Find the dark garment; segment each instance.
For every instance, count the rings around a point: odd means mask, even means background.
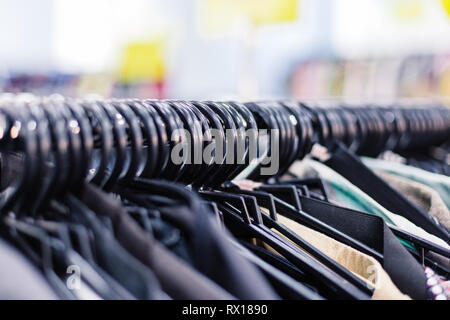
[[[105,193],[99,189],[91,185],[87,185],[80,196],[88,206],[99,215],[111,218],[116,239],[122,244],[125,249],[151,269],[158,279],[164,291],[170,296],[175,299],[185,299],[204,300],[208,299],[217,300],[233,299],[233,296],[229,294],[213,282],[197,272],[158,243],[147,233],[132,219],[121,205],[120,201]]]
[[[0,239],[0,300],[53,300],[58,299],[57,295],[50,286],[41,272],[17,250],[6,242]]]
[[[98,264],[101,268],[107,272],[135,297],[144,300],[153,300],[166,299],[167,296],[162,292],[158,281],[152,271],[126,251],[116,240],[114,236],[97,217],[95,212],[91,211],[84,203],[73,197],[69,197],[67,200],[74,212],[70,213],[72,218],[86,226],[94,233],[94,239],[93,243]],[[94,201],[98,201],[99,205],[104,205],[99,197],[91,193]]]
[[[279,296],[286,300],[324,300],[324,298],[312,287],[296,280],[272,265],[249,250],[244,246],[248,243],[237,243],[233,241],[233,245],[237,248],[241,255],[251,262],[263,273]]]
[[[322,201],[300,196],[303,211],[336,229],[350,236],[378,252],[382,254],[384,258],[381,262],[385,270],[389,275],[396,286],[404,293],[415,299],[426,299],[426,288],[425,284],[426,280],[421,266],[413,257],[402,245],[394,235],[382,218],[369,214],[346,208],[336,206]]]
[[[134,218],[144,230],[152,234],[155,240],[186,262],[191,265],[193,264],[192,260],[189,254],[187,243],[180,230],[166,221],[162,220],[160,212],[156,209],[149,209],[130,205],[125,207],[130,216]]]
[[[22,153],[10,152],[2,152],[0,155],[0,190],[2,191],[13,184],[18,178],[21,174],[24,161],[24,156]]]
[[[237,253],[229,243],[229,238],[234,238],[225,230],[221,229],[213,215],[202,202],[198,196],[180,185],[163,181],[145,180],[145,182],[136,182],[133,188],[151,187],[157,187],[160,193],[157,197],[161,198],[163,196],[173,200],[160,200],[159,210],[163,219],[178,227],[185,236],[195,268],[213,280],[239,299],[258,300],[268,300],[281,298],[274,291],[265,278],[257,268]],[[158,201],[155,196],[152,202]],[[150,199],[151,195],[146,197]]]
[[[191,240],[188,244],[190,245],[191,252],[195,267],[203,273],[221,285],[240,299],[255,300],[279,299],[262,275],[249,263],[234,251],[229,245],[224,237],[224,233],[212,219],[205,214],[196,214],[195,217],[187,207],[166,207],[160,209],[163,215],[167,218],[178,222],[180,227],[188,234]]]
[[[297,268],[297,267],[283,257],[272,252],[262,247],[249,243],[240,240],[240,244],[245,247],[254,254],[285,274],[298,283],[300,283],[311,291],[318,295],[320,294],[319,290],[310,284],[308,282],[308,276]],[[282,299],[285,299],[284,295]]]
[[[282,256],[270,251],[265,248],[243,241],[239,243],[245,247],[256,255],[286,274],[300,282],[307,280],[307,275],[301,271],[294,265],[289,261]]]
[[[40,221],[36,221],[37,225],[46,227],[45,232],[57,238],[52,240],[52,242],[63,240],[63,251],[61,255],[70,257],[65,265],[78,265],[83,272],[83,280],[91,284],[92,288],[101,298],[109,300],[132,300],[137,299],[116,280],[98,265],[95,261],[89,234],[89,230],[80,224],[39,220]],[[64,233],[70,228],[69,234]]]
[[[450,165],[442,159],[436,159],[432,156],[427,154],[423,154],[419,152],[409,151],[403,151],[398,154],[405,160],[407,165],[416,167],[434,173],[450,176]],[[442,151],[446,150],[443,147]]]

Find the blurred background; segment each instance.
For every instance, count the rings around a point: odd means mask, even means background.
[[[105,97],[205,99],[237,99],[294,98],[301,99],[336,98],[344,100],[391,100],[403,98],[450,99],[450,0],[71,0],[0,0],[0,92],[30,92],[36,94],[60,93],[67,96],[80,97],[95,93]]]

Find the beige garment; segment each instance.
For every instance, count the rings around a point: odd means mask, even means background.
[[[427,186],[418,182],[413,181],[407,178],[401,177],[391,173],[387,173],[380,171],[375,171],[380,177],[402,194],[413,203],[422,208],[442,224],[449,228],[450,228],[450,212],[446,205],[440,196],[438,192]]]
[[[381,265],[377,260],[355,249],[314,230],[308,228],[294,221],[280,215],[278,215],[279,222],[286,226],[325,254],[359,277],[366,282],[368,286],[374,288],[374,292],[372,298],[374,300],[410,300],[410,297],[400,292]]]
[[[394,174],[376,170],[375,172],[383,179],[412,202],[426,211],[434,218],[447,227],[450,228],[450,212],[446,205],[439,194],[439,193],[430,187],[404,177],[398,176]],[[450,259],[430,251],[424,254],[447,268],[450,268]]]

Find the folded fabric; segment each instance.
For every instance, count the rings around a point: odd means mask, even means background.
[[[411,201],[425,210],[433,217],[448,228],[450,228],[450,212],[448,208],[437,191],[436,191],[424,184],[397,175],[376,170],[376,174],[378,175]]]
[[[377,215],[384,219],[389,224],[394,225],[403,230],[434,243],[450,250],[450,246],[443,240],[427,232],[414,224],[404,217],[391,212],[379,204],[369,196],[338,173],[320,162],[310,159],[302,159],[304,160],[294,162],[289,171],[299,177],[305,178],[308,177],[319,177],[328,182],[335,193],[336,199],[340,205],[353,209]]]
[[[314,230],[308,228],[298,223],[283,216],[279,215],[278,218],[279,222],[287,227],[328,256],[334,260],[366,282],[368,286],[374,289],[372,300],[409,300],[410,297],[400,292],[381,265],[377,260],[323,234]]]
[[[426,185],[437,191],[448,208],[450,208],[450,177],[444,175],[433,173],[414,167],[390,161],[383,160],[365,157],[361,157],[362,162],[367,166],[373,169],[381,170],[387,172],[410,179],[412,180]]]

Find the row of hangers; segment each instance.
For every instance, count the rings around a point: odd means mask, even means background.
[[[228,129],[237,131],[231,142],[224,141],[225,154],[246,136],[242,133],[249,129],[277,129],[280,148],[280,161],[282,165],[276,176],[284,174],[292,162],[309,154],[315,142],[328,147],[337,141],[343,143],[351,151],[359,155],[376,156],[386,150],[401,151],[425,148],[445,142],[449,135],[449,109],[441,106],[424,107],[382,106],[317,105],[283,101],[241,103],[231,102],[120,99],[95,101],[66,99],[58,97],[40,99],[36,97],[16,98],[6,95],[2,99],[2,128],[5,133],[15,126],[17,116],[23,116],[25,121],[31,119],[40,124],[39,128],[58,124],[61,130],[69,128],[69,132],[63,133],[52,130],[43,138],[45,148],[55,150],[55,146],[74,135],[79,136],[80,152],[73,151],[76,157],[84,155],[79,175],[107,189],[118,181],[128,181],[136,176],[151,178],[164,178],[204,187],[218,185],[233,178],[248,165],[233,159],[232,164],[174,164],[169,161],[171,148],[179,141],[171,141],[173,132],[179,128],[187,129],[192,137],[192,152],[202,152],[206,144],[203,134],[210,129],[218,129],[223,137]],[[23,142],[16,144],[8,143],[17,139],[3,135],[2,143],[10,148],[22,148]],[[106,173],[112,158],[115,162],[108,177]],[[6,109],[21,109],[8,116]],[[97,164],[93,164],[94,152]]]
[[[317,284],[342,298],[364,299],[370,296],[371,290],[364,282],[276,221],[279,213],[383,261],[383,254],[316,218],[302,209],[303,199],[311,199],[323,210],[329,210],[327,191],[321,179],[281,179],[294,160],[306,157],[316,143],[327,146],[339,141],[357,154],[374,155],[385,150],[402,150],[440,144],[448,138],[450,130],[450,110],[442,107],[416,108],[365,106],[317,106],[288,101],[256,102],[245,103],[231,102],[119,99],[101,100],[77,100],[58,97],[17,97],[7,96],[0,99],[0,149],[4,152],[23,154],[20,179],[1,193],[1,213],[5,215],[13,210],[19,217],[40,217],[55,199],[62,201],[70,193],[76,194],[86,181],[119,195],[124,187],[144,192],[164,193],[160,185],[149,179],[176,181],[190,186],[211,203],[211,207],[219,220],[234,225],[264,241],[288,258],[293,264],[308,272]],[[246,151],[231,163],[174,164],[170,159],[170,154],[177,141],[171,141],[172,134],[179,128],[187,129],[193,138],[192,153],[204,149],[207,144],[203,139],[209,128],[217,129],[224,137],[228,129],[235,133],[223,146],[226,154],[242,142]],[[243,133],[249,129],[277,129],[280,149],[279,156],[280,169],[273,177],[260,176],[261,158],[245,177],[262,183],[254,190],[243,190],[231,181],[250,166],[249,141]],[[411,252],[423,263],[431,264],[441,272],[448,274],[449,270],[426,258],[423,251],[433,251],[450,258],[450,251],[430,242],[392,227],[396,235],[414,244],[417,249]],[[306,254],[293,246],[279,241],[271,231],[272,227],[312,255]],[[309,190],[318,188],[321,192],[315,193]]]

